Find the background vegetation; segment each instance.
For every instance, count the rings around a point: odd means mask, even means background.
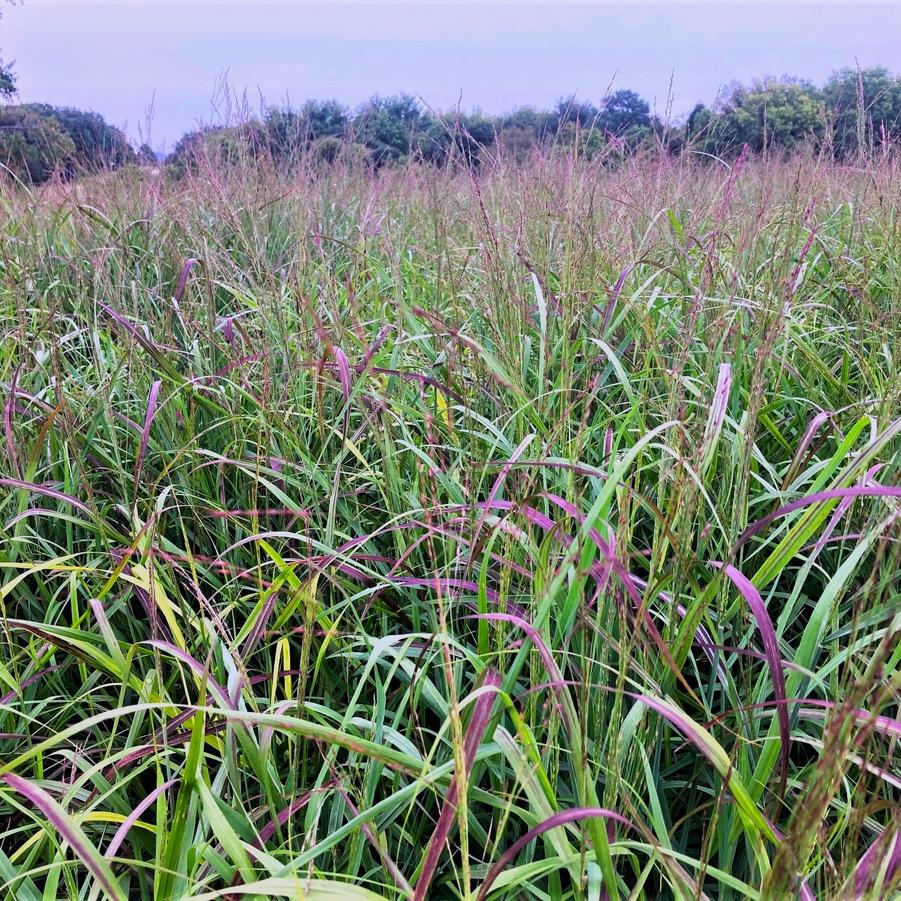
[[[452,131],[458,165],[361,165],[349,157],[342,109],[325,104],[267,115],[265,135],[307,135],[289,173],[226,132],[219,152],[194,155],[178,181],[136,167],[30,190],[10,184],[0,193],[0,401],[3,409],[0,520],[0,894],[18,899],[286,897],[335,898],[891,898],[901,881],[899,608],[901,169],[892,148],[835,165],[827,154],[741,155],[725,164],[687,153],[607,148],[592,154],[500,149],[467,166],[467,132]],[[406,158],[424,125],[415,103],[379,100],[353,128],[367,151]],[[786,109],[808,109],[794,88],[778,88]],[[753,90],[735,97],[736,117],[759,102]]]
[[[209,126],[185,134],[168,154],[168,171],[177,178],[197,169],[202,157],[215,157],[217,164],[254,159],[287,170],[312,153],[325,161],[352,160],[377,167],[416,159],[438,165],[474,165],[491,161],[500,154],[524,160],[530,155],[555,149],[603,159],[609,164],[629,154],[651,150],[677,155],[687,149],[724,160],[734,159],[747,146],[752,153],[787,154],[803,147],[839,161],[888,147],[901,136],[901,79],[881,68],[837,71],[823,87],[791,79],[759,81],[749,86],[734,84],[709,108],[699,103],[681,123],[653,114],[648,103],[632,90],[617,89],[597,104],[568,97],[548,111],[524,107],[499,116],[429,110],[413,96],[374,97],[354,111],[335,101],[310,101],[298,109],[272,107],[255,116],[245,112],[236,124]],[[26,183],[39,184],[58,174],[63,178],[137,162],[156,164],[156,156],[145,144],[135,153],[123,133],[96,114],[38,104],[0,106],[0,159],[9,174]],[[15,92],[11,73],[0,74],[0,97]]]

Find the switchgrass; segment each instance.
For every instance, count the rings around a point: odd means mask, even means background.
[[[547,154],[519,164],[496,161],[476,173],[414,166],[372,174],[339,165],[283,175],[262,168],[210,166],[175,184],[137,171],[35,190],[4,188],[0,262],[0,381],[4,426],[0,504],[0,894],[15,899],[295,897],[316,898],[884,898],[898,890],[901,873],[899,482],[901,415],[901,170],[895,159],[840,169],[811,158],[738,161],[731,169],[695,159],[637,158],[612,166]]]

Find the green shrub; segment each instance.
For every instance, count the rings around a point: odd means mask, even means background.
[[[76,158],[76,145],[57,120],[51,116],[41,115],[27,106],[0,106],[0,162],[14,177],[28,184],[39,184],[45,182],[56,172],[64,173],[73,165]]]
[[[107,123],[99,114],[63,107],[54,107],[47,104],[22,104],[0,107],[3,134],[0,138],[4,163],[13,172],[22,174],[30,183],[39,184],[56,172],[67,179],[79,174],[117,168],[135,161],[135,154],[123,132]]]

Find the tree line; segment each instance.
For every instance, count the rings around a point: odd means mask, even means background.
[[[461,112],[435,113],[409,94],[373,98],[354,110],[334,100],[308,102],[299,108],[272,107],[237,124],[203,127],[183,135],[164,162],[175,178],[214,158],[219,164],[254,159],[287,166],[312,157],[327,163],[344,158],[380,167],[413,159],[440,165],[478,165],[487,155],[501,153],[520,160],[540,148],[555,147],[587,157],[602,154],[615,158],[651,147],[673,154],[688,150],[728,160],[742,151],[780,153],[806,147],[841,159],[878,151],[901,139],[901,78],[882,68],[846,69],[835,72],[823,86],[788,78],[732,85],[711,107],[699,103],[682,122],[670,123],[652,113],[649,103],[632,90],[616,90],[597,103],[567,97],[550,110],[522,107],[501,115]],[[159,162],[148,146],[133,148],[122,131],[105,122],[99,114],[41,104],[13,104],[0,104],[0,161],[9,175],[32,184],[126,165]],[[0,64],[0,97],[12,98],[16,89],[12,73]]]

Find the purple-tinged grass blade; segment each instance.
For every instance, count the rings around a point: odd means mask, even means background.
[[[186,288],[188,279],[194,266],[199,261],[195,258],[187,258],[184,263],[178,280],[173,298],[176,303],[180,303],[183,298]]]
[[[81,501],[56,489],[51,488],[48,486],[11,478],[0,478],[0,486],[21,489],[48,497],[69,504],[79,510],[91,516],[91,510]]]
[[[482,901],[488,894],[492,885],[503,871],[523,848],[536,838],[550,830],[575,821],[600,818],[618,823],[628,828],[636,828],[632,822],[614,811],[603,808],[574,808],[555,814],[531,829],[512,844],[490,868],[479,890],[476,901]]]
[[[315,793],[329,791],[336,785],[332,780],[319,788],[308,791],[293,800],[291,804],[279,811],[275,820],[270,820],[260,830],[257,837],[252,842],[253,846],[262,850],[275,833],[277,827],[283,827],[294,814],[307,805]]]
[[[739,591],[752,611],[761,635],[768,664],[770,669],[776,703],[781,745],[780,753],[781,761],[781,771],[779,795],[780,802],[784,797],[787,784],[790,748],[790,737],[789,714],[786,702],[786,687],[784,673],[775,630],[765,604],[760,594],[751,581],[733,566],[712,560],[711,565],[722,569]]]
[[[124,841],[134,824],[140,817],[154,802],[158,797],[176,783],[177,779],[170,779],[153,789],[134,809],[119,826],[104,855],[108,859],[112,859]]]
[[[535,437],[535,433],[529,433],[514,450],[509,459],[504,461],[488,495],[486,505],[483,509],[474,533],[473,544],[477,544],[489,505],[495,501],[509,472]]]
[[[510,460],[486,461],[482,465],[488,468],[500,467],[513,465],[518,468],[526,468],[530,467],[569,471],[577,474],[595,478],[609,478],[609,472],[604,469],[579,463],[574,463],[557,458],[549,459],[535,459],[517,460],[512,464]],[[608,428],[603,443],[603,453],[604,459],[608,458],[612,452],[613,446],[613,430]]]
[[[56,509],[41,507],[31,507],[14,516],[6,522],[4,528],[7,530],[12,529],[18,522],[35,517],[39,517],[44,516],[54,518],[61,518],[91,529],[91,524],[79,519],[73,515],[68,513],[64,513]]]
[[[573,504],[558,495],[548,492],[543,492],[540,496],[557,506],[582,525],[585,520],[585,515]],[[612,541],[607,541],[596,528],[591,527],[588,533],[594,543],[608,562],[614,556],[615,550]]]
[[[616,305],[627,278],[634,268],[636,264],[631,262],[627,267],[622,270],[617,280],[608,293],[608,301],[606,305],[600,331],[601,336],[605,335],[613,316]]]
[[[145,643],[168,653],[189,667],[197,676],[205,681],[212,692],[225,708],[232,710],[236,709],[225,690],[213,679],[208,670],[195,658],[172,643],[164,640],[150,639]]]
[[[4,407],[4,425],[7,449],[11,470],[15,475],[21,475],[21,470],[15,448],[15,439],[13,430],[12,419],[18,379],[22,363],[14,371],[9,392]]]
[[[414,381],[418,382],[422,385],[438,389],[444,394],[459,403],[464,403],[463,397],[458,393],[433,377],[417,372],[399,370],[381,367],[372,367],[371,372],[382,375],[399,378],[406,381]]]
[[[793,471],[800,465],[804,452],[824,422],[832,419],[833,414],[827,411],[820,411],[811,421],[795,452],[789,472]]]
[[[672,655],[647,610],[643,610],[642,600],[636,589],[633,577],[616,555],[616,550],[613,540],[607,542],[596,528],[592,527],[589,531],[589,535],[606,560],[598,570],[598,579],[603,585],[611,569],[620,580],[635,609],[636,616],[641,613],[644,627],[652,641],[665,660],[676,677],[691,693],[691,688],[685,680]],[[540,496],[562,509],[582,525],[586,516],[574,505],[555,494],[543,492]]]
[[[148,399],[135,471],[134,478],[134,494],[136,499],[139,482],[148,445],[151,426],[156,413],[158,398],[161,386],[161,380],[155,380],[151,387]]]
[[[18,687],[8,692],[0,697],[0,705],[8,705],[28,687],[47,675],[62,668],[66,664],[60,663],[45,668],[18,682]]]
[[[526,620],[510,613],[486,613],[474,615],[468,618],[492,621],[501,621],[511,623],[524,631],[538,652],[549,676],[555,684],[561,684],[565,681],[550,651],[538,631]]]
[[[142,429],[141,425],[118,411],[113,411],[112,415],[114,419],[125,424],[134,431],[141,435]]]
[[[413,895],[415,891],[409,884],[400,869],[379,841],[369,824],[362,822],[361,830],[384,866],[406,897]],[[349,793],[340,782],[336,780],[335,788],[343,798],[351,816],[355,818],[361,813],[354,803]]]
[[[773,701],[765,701],[741,706],[720,714],[710,722],[715,723],[722,722],[726,715],[755,710],[766,710],[773,707],[795,705],[800,718],[818,721],[824,720],[828,712],[840,707],[839,702],[801,697],[793,697],[781,702]],[[901,740],[901,720],[874,714],[862,708],[850,709],[842,709],[842,716],[853,717],[856,723],[867,730],[879,733],[891,739]],[[799,672],[807,674],[805,669],[793,665],[785,664],[786,668],[795,669]],[[856,737],[857,744],[862,744],[866,737],[866,733]],[[722,649],[737,653],[741,650],[727,647]]]
[[[363,356],[355,367],[355,372],[359,375],[365,372],[371,361],[374,356],[383,345],[388,335],[394,328],[393,324],[389,324],[382,327],[373,342],[367,349]]]
[[[468,618],[489,621],[497,621],[508,622],[518,627],[524,632],[537,650],[550,679],[549,683],[558,699],[558,708],[567,729],[571,736],[578,726],[571,700],[564,690],[567,683],[552,654],[539,633],[532,624],[522,617],[509,613],[480,613]]]
[[[178,352],[176,348],[164,347],[157,345],[149,339],[131,322],[124,316],[105,304],[99,302],[99,306],[139,344],[152,355],[159,356],[163,350]]]
[[[622,583],[634,606],[636,611],[642,611],[642,600],[637,591],[632,577],[616,556],[612,542],[606,542],[597,530],[591,529],[589,534],[606,557],[605,565],[612,569]],[[551,531],[557,525],[553,520],[533,507],[504,500],[497,500],[475,504],[474,508],[480,510],[490,510],[515,511],[520,513],[530,522],[545,531]],[[643,624],[651,640],[658,650],[675,676],[685,687],[690,694],[695,694],[681,672],[648,612],[643,610]],[[541,496],[565,510],[579,522],[584,522],[584,515],[575,506],[552,494],[545,493]],[[466,512],[471,508],[461,505],[447,508],[447,512]],[[567,538],[560,532],[560,539]]]
[[[708,759],[726,783],[746,822],[761,832],[773,842],[779,841],[773,828],[756,807],[753,800],[736,774],[729,756],[719,743],[705,730],[680,709],[669,702],[649,695],[626,692],[627,695],[642,703],[659,714],[684,735],[686,739],[698,749],[702,755]]]
[[[348,359],[345,353],[338,347],[333,348],[339,377],[345,402],[349,401],[352,390],[352,384],[350,367]]]
[[[728,682],[726,671],[722,664],[713,653],[714,650],[728,650],[724,646],[717,644],[707,629],[699,623],[695,633],[694,643],[703,650],[711,664],[715,663],[718,677],[725,688]],[[641,589],[647,589],[648,583],[635,574],[630,574],[629,578],[633,585]],[[675,604],[676,613],[684,620],[687,615],[687,608],[681,604]],[[659,591],[659,597],[669,605],[673,604],[673,597],[665,591]]]
[[[610,460],[613,450],[614,433],[612,427],[608,427],[605,432],[603,447],[603,455],[602,459],[606,462]]]
[[[873,887],[878,874],[882,868],[885,872],[885,886],[891,885],[895,876],[901,869],[901,829],[896,828],[893,835],[890,828],[873,842],[861,858],[855,870],[853,884],[855,898],[863,898]]]
[[[233,346],[235,342],[235,338],[234,321],[235,317],[231,316],[225,318],[222,324],[222,333],[224,338],[229,345]]]
[[[851,711],[842,711],[846,715],[853,715],[859,724],[870,728],[897,740],[901,740],[901,720],[879,715],[874,715],[867,710],[859,708]],[[825,716],[825,710],[832,710],[841,705],[831,701],[805,698],[799,699],[799,703],[803,703],[802,713],[807,717],[821,719]],[[804,709],[809,707],[822,708],[820,711]]]
[[[736,548],[744,544],[755,534],[765,528],[774,521],[798,509],[825,501],[866,496],[901,498],[901,486],[862,485],[831,489],[815,493],[798,499],[767,515],[749,526],[737,541]]]
[[[269,458],[270,468],[281,476],[282,473],[287,462],[279,457],[271,456]],[[285,479],[280,477],[274,480],[274,483],[283,493],[285,489]]]
[[[456,774],[450,784],[446,798],[426,853],[419,879],[416,884],[413,901],[423,901],[426,897],[440,857],[456,816],[459,779]],[[482,683],[483,692],[476,701],[464,738],[463,758],[467,777],[471,771],[477,752],[489,723],[496,698],[496,693],[501,683],[500,677],[493,669],[487,669]]]
[[[263,606],[258,615],[255,622],[246,639],[241,650],[241,656],[245,658],[250,656],[261,638],[264,634],[267,628],[279,595],[279,591],[270,591],[266,597]]]
[[[50,403],[26,391],[20,387],[10,385],[10,391],[14,397],[21,398],[36,406],[44,412],[53,415],[59,412],[59,407],[54,408]]]
[[[54,798],[43,788],[13,773],[6,773],[2,777],[9,787],[20,794],[44,815],[97,881],[107,895],[116,901],[126,901],[126,896],[108,863],[100,854],[81,829]]]

